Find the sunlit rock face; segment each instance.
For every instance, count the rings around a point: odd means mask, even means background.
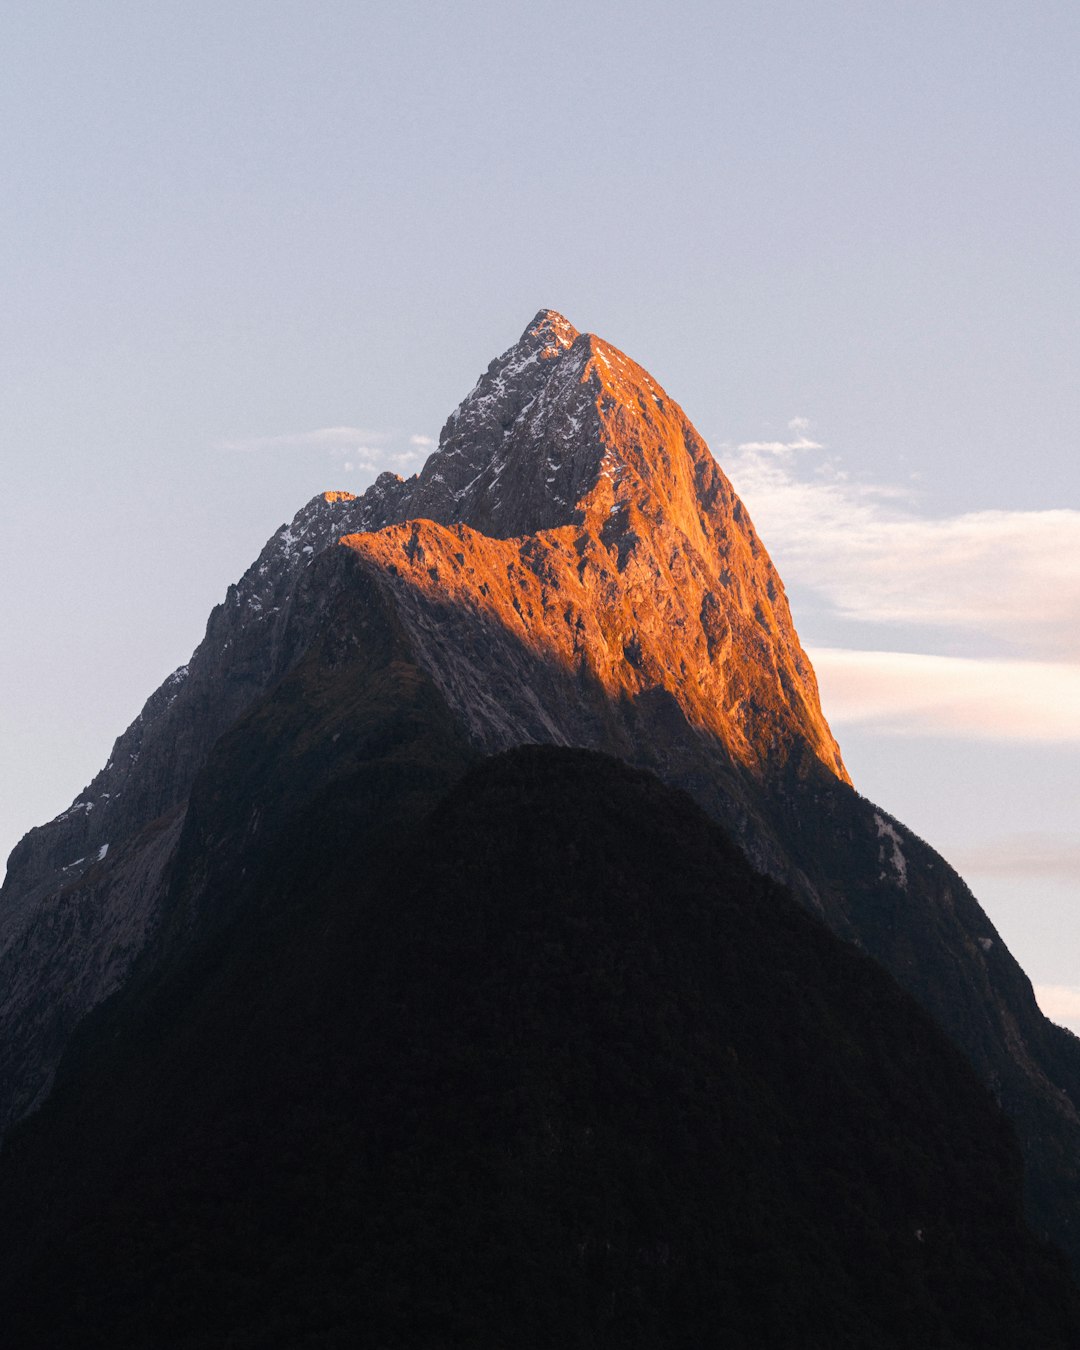
[[[304,805],[304,794],[362,769],[364,748],[385,733],[391,704],[422,721],[434,704],[474,755],[532,742],[582,746],[617,755],[686,790],[733,834],[756,867],[790,886],[803,903],[885,965],[955,1039],[1013,1117],[1028,1158],[1028,1196],[1039,1226],[1080,1257],[1080,1060],[1076,1042],[1041,1018],[1027,981],[961,879],[929,848],[854,792],[820,707],[814,674],[795,633],[782,585],[740,501],[682,410],[652,378],[619,350],[542,310],[446,421],[438,447],[417,476],[382,475],[361,495],[322,493],[279,529],[212,616],[193,658],[153,694],[96,779],[58,819],[31,832],[13,852],[0,906],[0,1128],[42,1100],[70,1033],[84,1013],[125,981],[184,879],[183,910],[193,926],[204,920],[199,877],[242,875],[248,840]],[[221,750],[238,726],[255,727],[263,749],[246,767],[244,810],[237,808],[236,762]]]
[[[540,313],[515,347],[494,363],[445,426],[440,445],[414,483],[404,484],[398,505],[408,521],[396,528],[350,535],[342,543],[384,570],[405,605],[421,599],[475,613],[563,667],[595,682],[614,700],[666,693],[691,725],[719,739],[736,761],[757,773],[809,754],[847,782],[839,751],[821,713],[814,674],[795,633],[782,584],[730,484],[681,409],[647,373],[612,347],[549,311]],[[479,735],[499,746],[515,738],[505,704],[486,713],[483,698],[461,706]]]

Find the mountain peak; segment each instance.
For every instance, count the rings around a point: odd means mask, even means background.
[[[483,613],[492,629],[503,628],[531,649],[543,649],[558,667],[584,671],[612,698],[633,700],[664,689],[691,725],[723,742],[735,761],[761,774],[801,756],[790,748],[797,741],[841,780],[848,776],[820,708],[814,676],[796,635],[781,582],[735,492],[683,411],[640,365],[594,334],[580,333],[559,313],[542,309],[515,345],[495,359],[447,421],[437,448],[416,478],[400,485],[382,529],[366,521],[342,542],[422,603]],[[478,738],[504,745],[501,711],[482,726],[479,698],[470,712]]]
[[[526,328],[518,342],[517,347],[541,345],[540,356],[545,359],[556,357],[569,348],[580,335],[578,330],[559,312],[549,309],[541,309]]]

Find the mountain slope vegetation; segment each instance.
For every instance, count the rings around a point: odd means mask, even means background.
[[[0,1293],[14,1344],[212,1346],[883,1346],[1069,1346],[1080,1338],[1080,1304],[1062,1259],[1032,1237],[1021,1217],[1021,1163],[1012,1130],[962,1057],[876,964],[841,942],[765,877],[689,799],[642,772],[593,753],[532,747],[486,760],[444,792],[440,766],[404,810],[385,777],[381,808],[348,777],[316,792],[246,855],[247,876],[211,938],[163,949],[150,973],[93,1015],[69,1053],[50,1103],[15,1132],[0,1163]],[[420,733],[379,762],[414,765],[413,789],[448,759]],[[228,751],[238,765],[252,749],[238,732]],[[204,812],[231,810],[208,794]]]

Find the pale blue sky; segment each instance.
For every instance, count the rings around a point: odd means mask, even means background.
[[[948,657],[973,666],[882,667],[877,702],[916,682],[932,706],[868,712],[858,663],[834,655],[825,699],[859,786],[964,865],[976,890],[1037,983],[1080,988],[1080,741],[1071,694],[1080,661],[1080,265],[1078,261],[1080,9],[1072,3],[487,4],[59,3],[8,3],[0,20],[0,450],[0,624],[0,849],[71,801],[150,691],[199,640],[208,612],[278,524],[323,487],[362,488],[378,465],[409,469],[491,357],[511,343],[538,307],[552,306],[628,351],[669,388],[731,471],[786,579],[807,646]],[[1029,661],[1037,710],[1019,709],[1015,666]],[[942,700],[946,688],[984,689],[979,710]]]

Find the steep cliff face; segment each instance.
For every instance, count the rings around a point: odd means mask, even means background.
[[[30,831],[11,853],[3,893],[3,923],[10,922],[19,906],[39,898],[43,889],[69,886],[107,844],[110,848],[184,803],[193,778],[216,739],[289,667],[303,647],[304,636],[292,622],[291,593],[297,577],[313,556],[337,540],[344,511],[357,500],[350,493],[327,492],[315,498],[269,540],[257,559],[210,616],[205,637],[186,664],[178,669],[150,696],[137,718],[117,740],[107,763],[66,811],[49,823]]]
[[[445,718],[473,754],[536,742],[603,749],[683,787],[733,832],[757,867],[786,883],[839,933],[865,947],[932,1012],[1011,1111],[1027,1153],[1029,1194],[1042,1226],[1080,1257],[1072,1216],[1080,1213],[1080,1059],[1076,1042],[1041,1018],[1026,980],[963,883],[934,852],[854,792],[820,707],[814,675],[793,627],[782,585],[740,501],[685,415],[649,375],[616,349],[544,310],[448,419],[437,450],[413,479],[384,474],[361,496],[324,493],[280,529],[212,617],[191,662],[152,696],[102,772],[64,815],[28,835],[13,854],[0,908],[0,1022],[8,1048],[0,1061],[0,1124],[15,1119],[46,1092],[60,1052],[78,1018],[121,982],[156,928],[167,901],[192,932],[209,919],[204,897],[230,894],[222,878],[242,876],[246,840],[287,820],[314,792],[371,764],[399,715]],[[239,725],[263,747],[238,785],[234,760],[220,750]],[[170,867],[184,857],[185,895],[171,894]]]
[[[795,633],[782,584],[733,490],[683,412],[641,368],[595,336],[576,334],[561,317],[543,313],[503,362],[496,363],[450,421],[409,499],[410,523],[342,540],[392,578],[402,601],[473,612],[559,665],[595,681],[611,700],[666,693],[692,725],[719,740],[734,760],[760,776],[808,753],[847,782],[838,747],[822,717],[814,674]],[[479,734],[500,745],[521,735],[504,724],[508,706],[480,698],[463,707]]]

